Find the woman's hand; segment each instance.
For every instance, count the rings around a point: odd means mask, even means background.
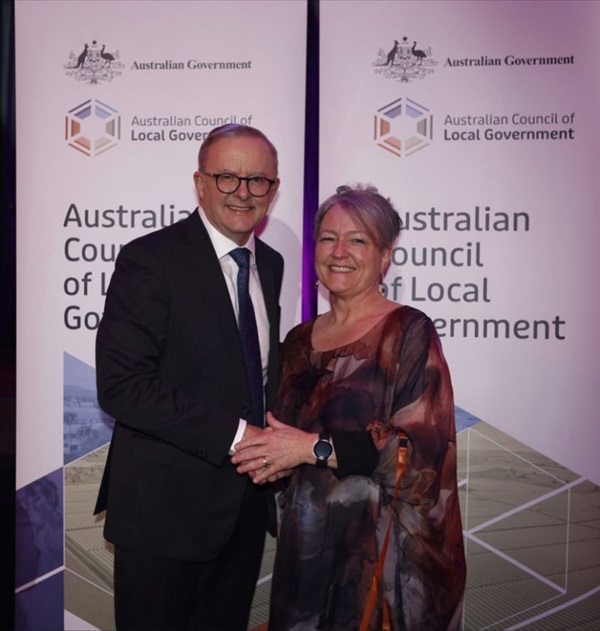
[[[232,463],[237,466],[238,473],[248,473],[255,483],[260,484],[267,482],[273,482],[283,477],[290,475],[293,469],[300,464],[307,463],[314,463],[313,447],[318,437],[317,434],[309,433],[280,422],[268,411],[266,417],[268,427],[258,435],[245,438],[234,446],[235,452],[231,459]]]

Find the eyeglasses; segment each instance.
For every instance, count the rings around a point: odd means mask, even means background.
[[[204,174],[215,178],[216,185],[219,191],[226,194],[231,194],[236,192],[240,186],[242,181],[246,182],[249,193],[255,197],[262,197],[267,195],[277,180],[273,180],[263,176],[243,177],[228,173],[215,173],[201,172]]]

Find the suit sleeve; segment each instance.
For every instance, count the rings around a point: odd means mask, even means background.
[[[98,397],[101,407],[119,423],[146,435],[171,444],[193,455],[218,465],[225,459],[238,424],[237,415],[212,408],[208,398],[194,395],[192,377],[184,388],[174,386],[176,380],[165,374],[164,357],[179,352],[182,374],[193,373],[193,366],[189,359],[190,351],[185,352],[186,330],[179,330],[176,335],[181,339],[173,341],[173,285],[167,274],[166,268],[157,251],[144,240],[137,240],[124,247],[119,255],[107,294],[104,314],[96,337],[96,354]]]

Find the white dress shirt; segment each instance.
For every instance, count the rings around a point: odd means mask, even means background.
[[[255,313],[258,331],[263,375],[263,385],[266,385],[269,349],[269,323],[263,294],[256,265],[255,254],[255,238],[253,233],[245,245],[240,246],[217,230],[209,221],[203,209],[198,207],[200,217],[207,231],[220,263],[235,314],[237,319],[239,315],[237,284],[238,265],[229,254],[234,248],[244,247],[251,251],[250,264],[249,291]],[[245,419],[241,419],[230,452],[233,453],[233,445],[240,441],[246,427]]]

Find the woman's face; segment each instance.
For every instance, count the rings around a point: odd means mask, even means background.
[[[365,229],[353,219],[351,215],[341,206],[336,203],[324,216],[317,237],[315,256],[315,266],[319,280],[332,294],[347,297],[360,296],[379,291],[380,274],[384,271],[389,261],[390,255],[389,248],[382,252],[369,236]]]

